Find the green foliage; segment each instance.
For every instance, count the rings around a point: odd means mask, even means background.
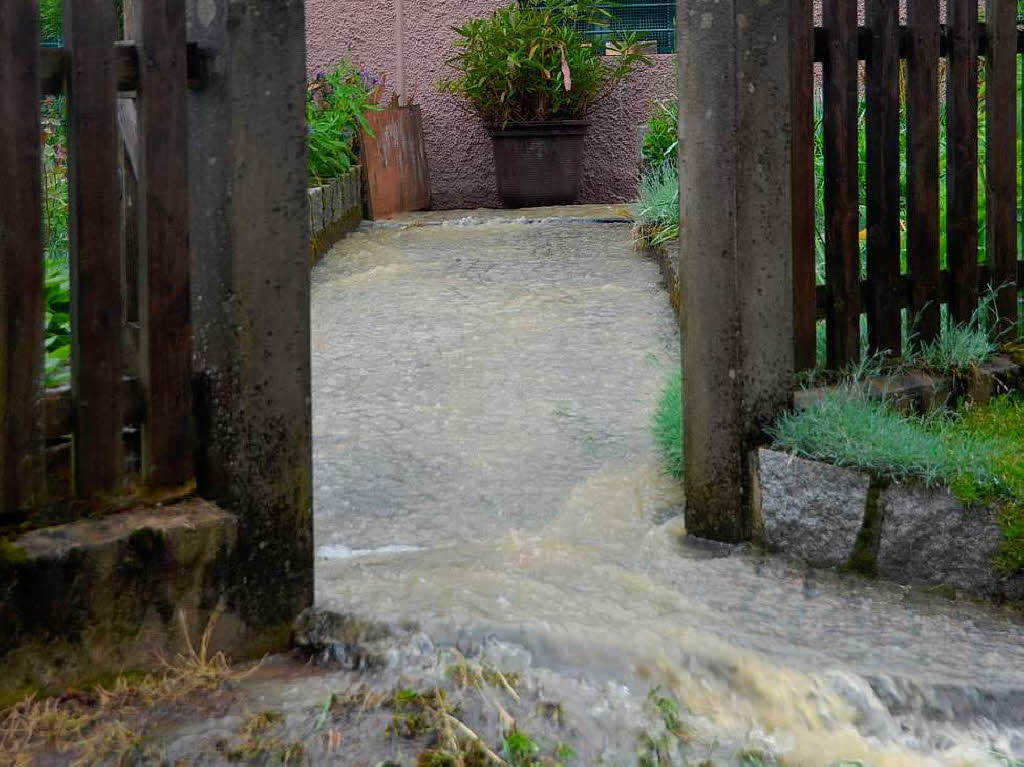
[[[980,364],[997,351],[998,346],[992,340],[984,325],[986,317],[994,307],[996,294],[993,290],[987,297],[980,302],[969,322],[960,324],[953,323],[948,314],[946,325],[938,338],[922,344],[908,355],[907,363],[919,365],[928,369],[944,373],[963,373]]]
[[[46,266],[44,277],[45,340],[45,377],[47,386],[58,386],[68,382],[70,357],[70,289],[67,258],[68,250],[68,196],[66,104],[63,97],[48,97],[42,104],[42,140],[43,214]]]
[[[635,225],[638,235],[650,245],[658,245],[677,239],[679,235],[680,206],[678,173],[674,164],[663,162],[652,167],[642,177],[639,184],[638,201],[634,207]]]
[[[939,415],[923,418],[901,414],[884,401],[868,399],[858,387],[851,385],[838,389],[802,411],[783,414],[769,431],[775,447],[803,457],[867,471],[885,480],[900,481],[915,479],[927,485],[947,485],[965,505],[990,505],[999,509],[1004,541],[998,567],[1007,573],[1024,570],[1024,401],[1018,398],[1000,397],[983,407],[962,408],[954,417]]]
[[[649,691],[647,700],[648,704],[661,719],[667,731],[677,738],[685,738],[687,734],[680,717],[681,707],[679,701],[673,696],[664,692],[660,686],[656,686]]]
[[[446,62],[457,72],[456,78],[439,81],[439,91],[462,97],[481,118],[491,123],[584,119],[601,99],[608,95],[617,83],[632,73],[640,64],[650,64],[650,59],[639,51],[640,36],[634,34],[609,41],[613,56],[601,56],[595,46],[576,26],[610,18],[609,4],[604,0],[551,0],[545,3],[510,4],[485,17],[473,19],[455,28],[457,53]]]
[[[45,354],[45,371],[46,385],[50,387],[66,384],[69,379],[70,352],[71,348],[70,321],[70,284],[66,260],[65,262],[48,262],[45,273],[44,288]]]
[[[651,165],[666,163],[676,166],[678,155],[678,101],[673,100],[655,102],[652,116],[648,119],[647,132],[642,150],[643,157]]]
[[[502,741],[502,756],[510,767],[540,767],[540,748],[536,742],[526,734],[518,730],[512,730]]]
[[[670,376],[658,405],[653,422],[653,431],[656,443],[666,469],[672,476],[683,477],[683,426],[682,403],[682,374],[678,370]]]
[[[60,40],[63,34],[63,0],[39,0],[39,13],[40,35],[42,41],[48,43],[54,43]]]
[[[331,72],[318,71],[307,87],[308,155],[308,166],[311,182],[315,184],[344,175],[358,161],[357,142],[360,128],[373,135],[365,116],[367,112],[379,110],[380,106],[376,102],[379,92],[380,82],[361,71],[350,62],[343,59]]]

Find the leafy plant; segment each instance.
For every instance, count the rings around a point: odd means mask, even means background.
[[[655,101],[653,112],[647,123],[647,131],[642,151],[644,159],[652,166],[665,163],[676,166],[678,154],[678,101],[674,100]]]
[[[71,344],[70,321],[70,285],[67,264],[59,262],[49,262],[46,269],[44,285],[45,335],[45,377],[47,386],[59,386],[68,382]]]
[[[615,86],[642,64],[650,64],[650,59],[642,53],[638,33],[608,40],[609,56],[600,56],[593,40],[587,39],[578,27],[606,22],[611,14],[607,0],[550,0],[544,3],[513,4],[498,9],[489,16],[471,20],[455,28],[457,54],[446,61],[457,73],[457,78],[440,80],[439,91],[461,97],[487,122],[503,125],[512,122],[584,119]]]
[[[44,275],[45,342],[45,381],[47,386],[59,386],[68,382],[71,344],[70,331],[70,289],[67,257],[68,251],[68,196],[66,104],[63,97],[48,97],[42,103],[42,139],[43,215],[46,267]]]
[[[357,140],[360,128],[372,136],[372,132],[365,113],[381,109],[377,100],[383,84],[381,80],[371,77],[347,60],[343,60],[330,72],[319,70],[307,85],[308,163],[310,179],[315,184],[344,175],[358,160]]]
[[[40,35],[43,42],[51,43],[59,41],[63,34],[63,0],[39,0],[39,13]]]

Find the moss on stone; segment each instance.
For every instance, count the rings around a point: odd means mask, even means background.
[[[28,556],[25,550],[15,544],[8,541],[0,540],[0,571],[17,567],[28,562]]]
[[[870,483],[866,498],[864,519],[861,529],[858,533],[854,549],[846,565],[846,569],[868,578],[878,578],[877,556],[881,533],[881,520],[880,498],[885,486],[884,482],[874,478]]]

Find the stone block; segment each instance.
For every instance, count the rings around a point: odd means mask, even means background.
[[[323,187],[316,187],[310,189],[308,193],[310,205],[311,219],[311,233],[315,235],[324,228],[323,189]]]
[[[755,510],[755,535],[769,548],[796,556],[817,567],[836,567],[846,563],[854,549],[864,519],[870,481],[867,476],[859,472],[801,458],[768,449],[760,449],[756,456],[757,473]]]
[[[59,690],[89,678],[131,670],[158,670],[161,656],[171,658],[186,648],[179,613],[183,613],[194,643],[218,603],[228,598],[238,537],[238,518],[203,500],[189,500],[174,505],[139,509],[30,532],[2,547],[0,559],[0,703],[29,689]],[[216,623],[210,648],[240,659],[253,651],[247,644],[255,638],[240,617],[229,608]]]
[[[1000,549],[1002,533],[995,512],[986,508],[965,508],[946,489],[931,489],[906,485],[896,485],[885,490],[880,497],[882,528],[878,560],[879,576],[903,583],[939,586],[943,585],[980,595],[1020,600],[1024,595],[1024,573],[1009,578],[1001,576],[993,566]]]

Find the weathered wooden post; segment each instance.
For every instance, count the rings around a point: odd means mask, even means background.
[[[287,642],[291,619],[313,599],[309,231],[306,193],[305,52],[304,5],[302,0],[188,0],[188,39],[198,44],[205,60],[205,87],[189,95],[189,150],[194,358],[199,446],[196,458],[199,492],[238,514],[240,540],[231,604],[254,631],[252,642],[269,647]]]
[[[681,253],[685,442],[686,525],[690,534],[725,541],[741,541],[751,534],[749,453],[772,418],[790,402],[794,374],[791,176],[790,0],[727,0],[698,2],[678,0],[679,33],[680,165],[682,218]]]

